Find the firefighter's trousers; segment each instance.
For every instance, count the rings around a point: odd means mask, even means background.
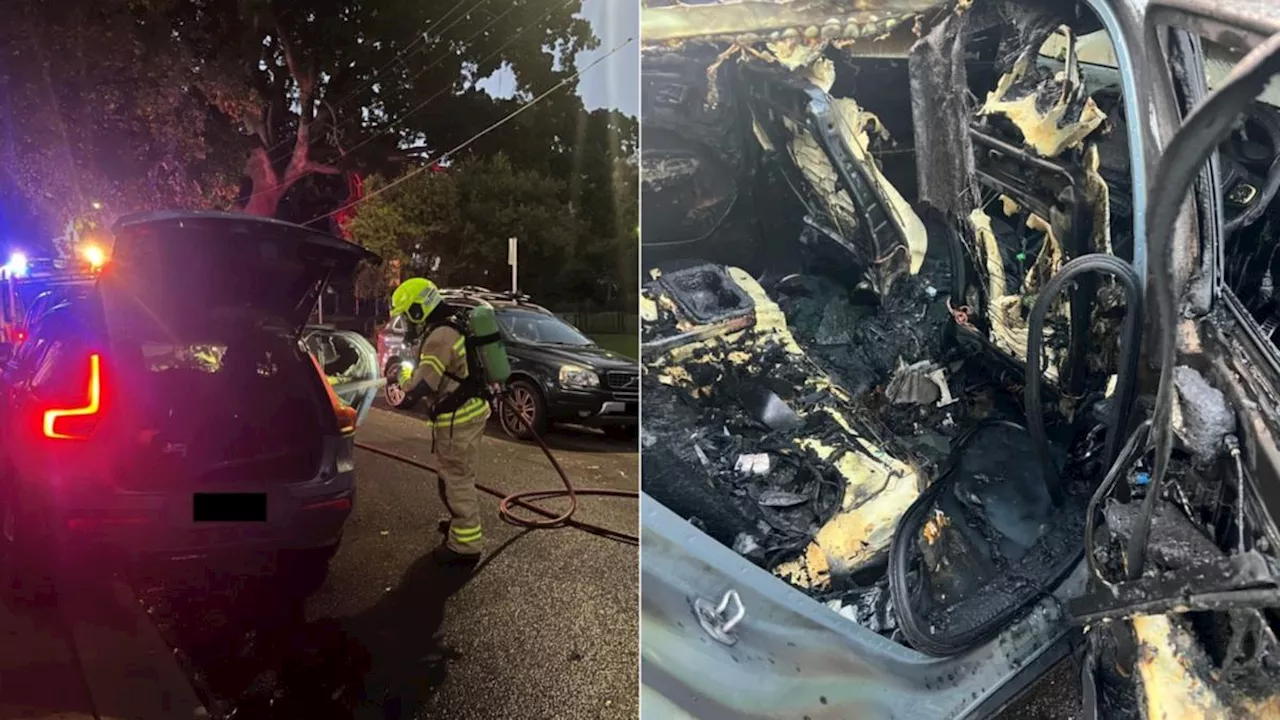
[[[434,464],[439,470],[439,486],[450,515],[446,544],[449,549],[461,554],[480,554],[484,545],[477,493],[475,467],[479,446],[484,434],[488,412],[482,416],[455,424],[440,424],[432,428]]]

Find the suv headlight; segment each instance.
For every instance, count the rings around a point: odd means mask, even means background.
[[[564,387],[586,389],[600,387],[600,378],[596,373],[588,369],[572,365],[562,365],[559,371],[559,384]]]

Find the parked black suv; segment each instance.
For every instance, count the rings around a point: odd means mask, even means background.
[[[477,286],[443,290],[444,301],[464,309],[486,303],[494,308],[511,363],[510,399],[532,428],[541,435],[549,423],[560,422],[602,428],[610,437],[634,438],[638,427],[639,362],[598,346],[578,330],[545,308],[531,302],[527,296],[494,292]],[[378,332],[377,344],[380,361],[387,375],[386,398],[390,405],[404,409],[408,404],[397,380],[400,366],[417,360],[406,355],[404,342],[405,326],[403,318],[395,318]],[[494,412],[506,433],[525,440],[530,436],[525,424],[517,422],[513,409],[505,404]]]
[[[354,501],[353,435],[361,413],[345,403],[301,339],[308,313],[331,275],[351,272],[360,260],[377,258],[357,246],[292,224],[235,214],[165,212],[124,219],[117,225],[113,259],[94,286],[41,312],[28,337],[0,369],[0,417],[6,430],[0,441],[0,575],[4,591],[49,589],[50,571],[100,554],[166,560],[234,551],[265,552],[285,567],[302,570],[308,592],[318,585],[339,542]]]

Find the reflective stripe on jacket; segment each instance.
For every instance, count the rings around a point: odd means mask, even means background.
[[[412,393],[421,383],[425,383],[428,392],[427,399],[433,403],[447,396],[458,388],[458,383],[445,375],[445,371],[459,378],[468,378],[467,354],[464,336],[451,326],[443,325],[433,328],[423,339],[419,347],[419,363],[405,390]],[[477,397],[469,400],[453,412],[441,414],[427,421],[428,427],[453,425],[489,417],[489,405],[483,398]]]

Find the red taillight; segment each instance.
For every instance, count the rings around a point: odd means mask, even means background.
[[[67,408],[52,408],[44,410],[42,428],[44,436],[51,439],[85,439],[91,434],[97,422],[102,400],[102,384],[101,355],[94,353],[88,356],[88,372],[85,399],[79,406]]]
[[[355,409],[348,405],[337,395],[318,361],[315,356],[308,354],[325,388],[328,398],[340,431],[345,434],[354,433],[358,417],[358,413]]]

